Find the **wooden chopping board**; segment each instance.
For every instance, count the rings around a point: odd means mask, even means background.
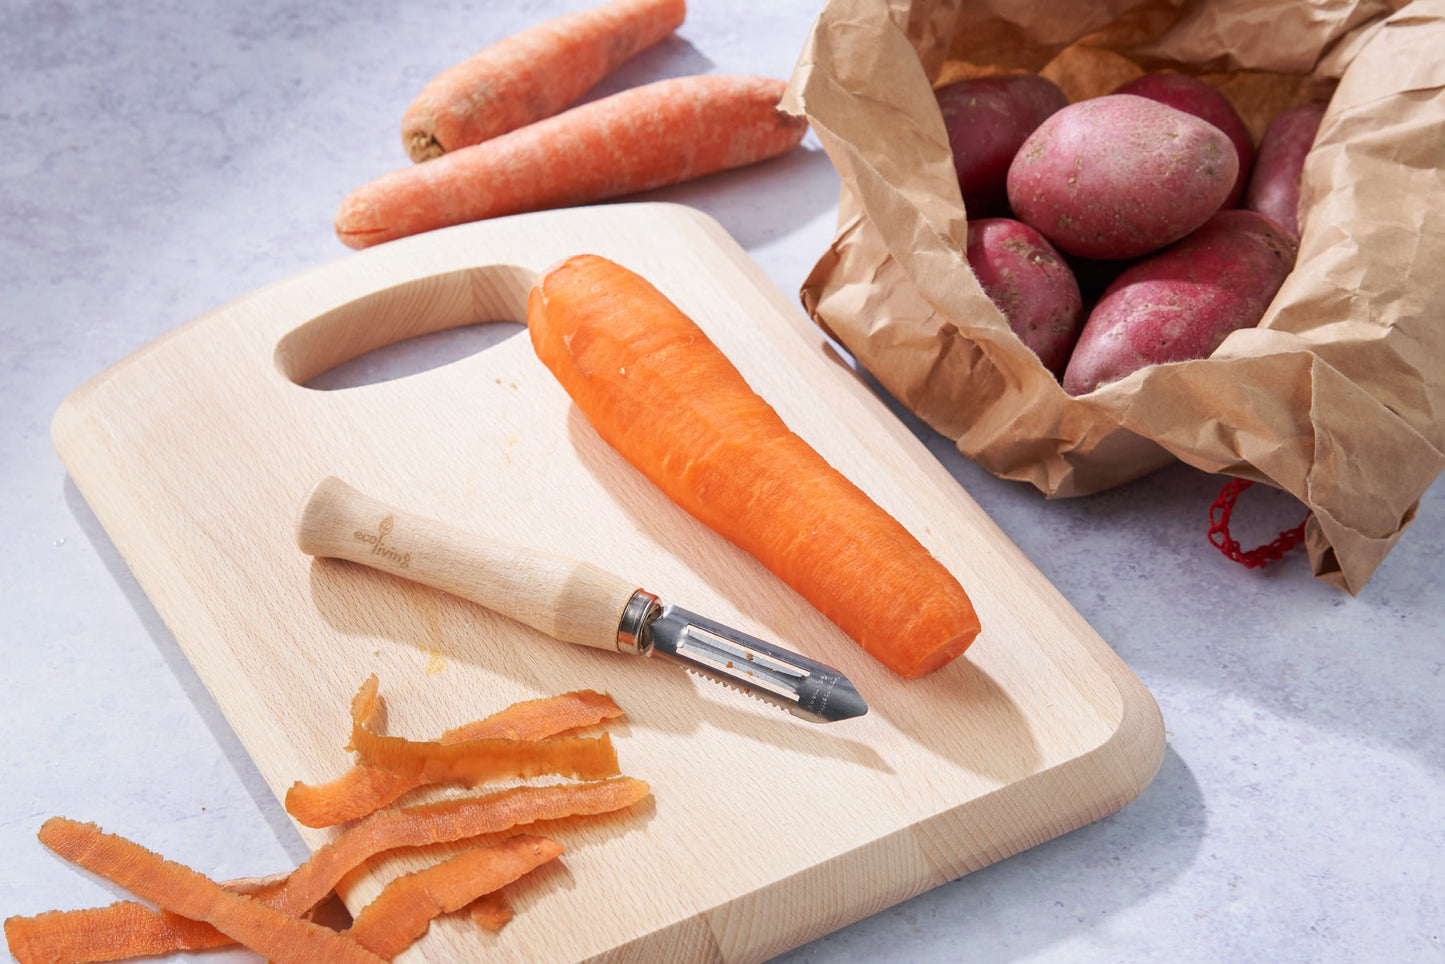
[[[53,442],[70,473],[278,797],[293,781],[326,781],[349,767],[347,702],[369,673],[380,676],[387,733],[425,739],[517,700],[589,687],[611,693],[628,715],[612,730],[624,773],[648,781],[653,797],[626,814],[544,828],[567,848],[561,859],[510,890],[516,918],[496,935],[460,919],[440,919],[403,961],[601,961],[746,962],[763,960],[1122,807],[1151,781],[1163,756],[1163,725],[1154,699],[1102,641],[715,222],[681,205],[633,204],[540,213],[453,228],[365,250],[260,290],[193,320],[107,370],[66,399],[53,422]],[[486,321],[524,321],[526,293],[537,271],[580,251],[604,255],[644,275],[694,318],[797,432],[911,529],[971,592],[985,630],[963,659],[922,680],[906,681],[883,669],[756,562],[685,515],[604,445],[519,335],[458,361],[387,382],[331,391],[304,387],[314,377],[371,349],[431,331]],[[307,558],[293,543],[293,521],[310,487],[329,474],[393,505],[513,542],[593,561],[676,603],[836,666],[851,678],[871,705],[864,718],[818,726],[661,663],[560,644],[470,603],[350,563]],[[413,854],[378,858],[338,888],[354,912],[392,875],[419,866]],[[313,849],[335,833],[301,829]]]

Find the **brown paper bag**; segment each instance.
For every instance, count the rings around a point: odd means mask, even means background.
[[[806,43],[783,105],[808,119],[843,179],[836,239],[802,287],[803,305],[890,393],[992,474],[1031,483],[1050,498],[1087,494],[1137,478],[1177,459],[1208,472],[1264,482],[1292,493],[1311,510],[1304,536],[1315,575],[1352,593],[1359,592],[1412,519],[1420,497],[1445,467],[1445,1],[1221,0],[1084,0],[829,0]],[[1071,398],[1014,335],[966,266],[966,215],[933,87],[956,77],[1014,70],[1041,71],[1075,100],[1108,92],[1125,79],[1156,68],[1203,75],[1229,94],[1257,137],[1278,110],[1307,99],[1331,99],[1304,174],[1299,262],[1258,327],[1233,333],[1209,359],[1151,367],[1083,397]]]

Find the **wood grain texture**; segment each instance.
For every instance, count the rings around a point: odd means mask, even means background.
[[[756,962],[1118,809],[1152,780],[1163,754],[1163,721],[1145,688],[904,426],[828,348],[824,338],[712,220],[678,205],[634,204],[547,212],[448,229],[363,251],[257,291],[191,321],[80,387],[57,412],[51,434],[68,470],[278,796],[295,780],[325,781],[347,768],[347,701],[368,673],[379,674],[391,734],[426,737],[517,700],[590,687],[611,693],[628,715],[614,732],[623,770],[652,784],[653,800],[629,813],[546,828],[566,855],[515,890],[516,918],[497,935],[457,918],[438,921],[408,959],[439,962],[474,959],[483,944],[492,960]],[[677,509],[598,439],[520,336],[451,364],[390,382],[325,392],[303,387],[306,380],[370,349],[430,331],[487,320],[522,321],[530,278],[558,259],[589,250],[640,272],[691,315],[792,427],[912,531],[970,590],[985,630],[963,659],[922,680],[903,680],[879,666],[761,566]],[[644,659],[563,644],[466,600],[345,561],[312,559],[296,547],[292,526],[311,486],[331,474],[394,506],[503,541],[589,561],[679,604],[838,667],[871,704],[866,717],[824,726],[808,724],[730,690]],[[398,853],[377,859],[341,889],[353,910],[422,858]],[[330,833],[298,828],[313,847]]]

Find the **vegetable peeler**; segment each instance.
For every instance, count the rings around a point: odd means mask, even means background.
[[[561,641],[627,654],[660,658],[769,702],[811,722],[834,722],[865,715],[868,705],[848,679],[837,670],[684,609],[662,603],[658,597],[597,566],[548,553],[507,545],[386,505],[332,476],[318,481],[306,499],[296,525],[296,542],[307,555],[347,560],[452,593],[525,624]]]

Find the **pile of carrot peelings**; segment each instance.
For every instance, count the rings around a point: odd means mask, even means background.
[[[504,888],[562,855],[562,845],[544,835],[512,832],[545,821],[621,811],[650,794],[647,783],[621,774],[610,736],[578,735],[622,716],[620,708],[606,695],[586,690],[515,703],[488,717],[457,727],[428,742],[378,735],[368,726],[378,706],[378,679],[372,675],[351,702],[351,744],[358,761],[340,777],[322,784],[296,783],[286,794],[286,808],[300,822],[313,828],[346,823],[337,836],[289,873],[219,882],[88,823],[56,817],[44,822],[38,839],[53,852],[148,902],[122,901],[107,906],[8,918],[3,925],[10,952],[20,964],[82,964],[205,949],[239,943],[278,964],[389,961],[412,945],[439,915],[459,912],[482,929],[496,931],[512,918]],[[314,921],[314,912],[346,875],[377,854],[443,843],[459,846],[422,869],[396,877],[341,930]],[[527,780],[540,776],[571,778],[563,782],[523,783],[422,803],[397,803],[409,791],[432,783],[469,787],[505,779]]]

